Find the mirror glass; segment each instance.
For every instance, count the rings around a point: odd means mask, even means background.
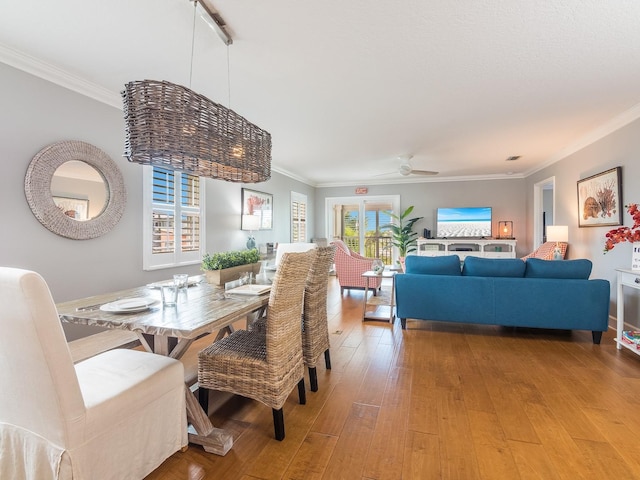
[[[51,195],[56,206],[67,216],[78,221],[85,221],[95,218],[101,214],[106,206],[108,198],[107,186],[103,177],[98,170],[83,161],[73,160],[64,163],[55,170],[51,183]]]

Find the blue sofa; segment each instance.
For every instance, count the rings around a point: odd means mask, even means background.
[[[608,327],[610,288],[609,281],[600,279],[589,279],[593,263],[586,259],[553,261],[531,258],[526,260],[501,258],[495,259],[467,256],[461,269],[458,255],[438,257],[408,256],[406,260],[406,273],[395,276],[396,314],[405,330],[407,318],[415,319],[536,328],[592,331],[593,343],[599,344],[603,333]]]

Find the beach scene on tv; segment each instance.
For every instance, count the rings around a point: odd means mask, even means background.
[[[437,213],[437,237],[441,238],[462,237],[472,238],[491,237],[492,227],[491,207],[473,207],[469,208],[438,208]]]

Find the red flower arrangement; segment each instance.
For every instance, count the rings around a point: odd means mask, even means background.
[[[634,225],[630,227],[623,226],[609,231],[605,234],[606,239],[604,253],[609,251],[614,248],[615,244],[626,241],[633,243],[634,242],[640,242],[640,209],[638,208],[638,204],[630,204],[625,206],[632,217],[634,221]]]

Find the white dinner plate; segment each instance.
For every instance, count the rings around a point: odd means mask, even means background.
[[[146,310],[158,302],[158,300],[148,297],[137,297],[133,298],[128,298],[114,301],[100,306],[100,310],[108,312],[123,313],[133,313]]]
[[[247,284],[228,290],[224,293],[229,294],[254,295],[261,295],[266,293],[270,291],[271,285]]]

